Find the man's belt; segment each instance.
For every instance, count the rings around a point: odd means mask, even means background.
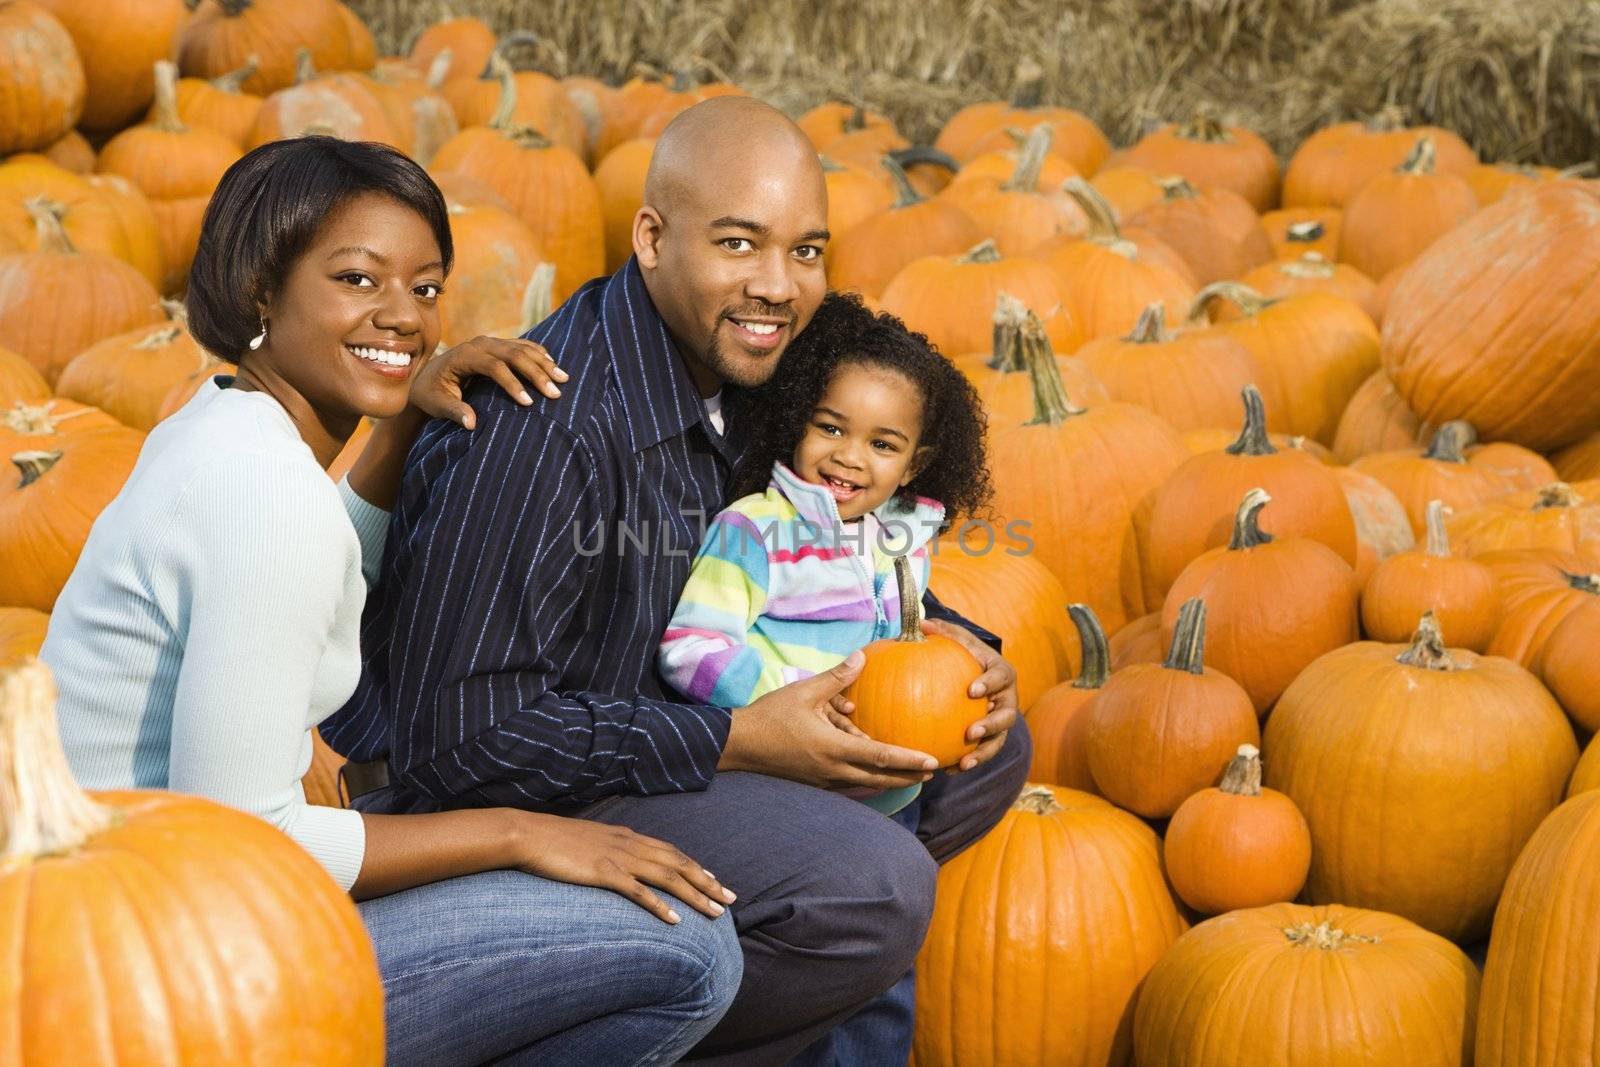
[[[348,761],[341,766],[339,776],[346,806],[358,797],[390,785],[387,761],[381,759],[364,763]]]

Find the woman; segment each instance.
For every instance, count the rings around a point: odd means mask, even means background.
[[[350,697],[360,670],[357,637],[366,589],[376,575],[404,455],[430,413],[473,425],[459,381],[480,372],[529,403],[517,373],[555,397],[561,373],[537,344],[480,338],[422,364],[440,338],[438,299],[453,253],[442,195],[418,165],[385,147],[312,137],[263,145],[230,167],[209,204],[188,288],[190,328],[204,348],[239,362],[237,377],[215,379],[149,436],[129,482],[99,519],[54,612],[42,657],[56,673],[63,740],[75,772],[87,788],[165,788],[208,796],[269,820],[307,848],[358,901],[385,980],[390,1063],[670,1063],[708,1032],[731,1002],[741,975],[740,950],[724,906],[733,895],[674,847],[613,826],[497,808],[389,817],[306,805],[298,781],[310,763],[310,729]],[[324,473],[364,417],[381,419],[359,461],[337,488]],[[676,910],[648,887],[664,889],[691,907]]]

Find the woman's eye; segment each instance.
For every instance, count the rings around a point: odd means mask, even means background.
[[[752,247],[749,240],[741,237],[726,238],[719,242],[726,249],[733,252],[741,252],[748,251]]]
[[[344,281],[348,283],[360,286],[364,285],[369,286],[375,284],[369,276],[358,272],[347,272],[337,276],[338,280]]]

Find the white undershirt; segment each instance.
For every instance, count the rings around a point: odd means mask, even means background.
[[[704,398],[703,402],[707,413],[707,418],[710,424],[720,436],[725,434],[725,421],[723,413],[723,407],[722,390],[719,389],[716,393],[709,397]]]

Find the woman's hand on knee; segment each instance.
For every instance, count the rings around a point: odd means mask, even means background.
[[[713,875],[669,843],[617,826],[558,816],[520,812],[517,851],[522,860],[516,865],[524,871],[557,881],[608,889],[629,899],[668,924],[680,922],[679,914],[651,888],[663,890],[709,917],[718,917],[735,898]]]

